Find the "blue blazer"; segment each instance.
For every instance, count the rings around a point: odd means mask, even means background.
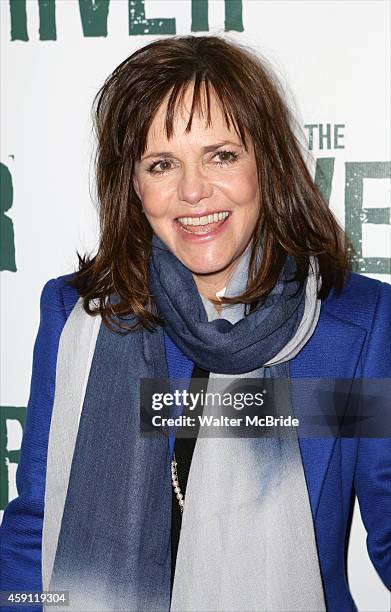
[[[349,590],[346,574],[346,552],[354,492],[358,499],[361,514],[367,533],[367,546],[370,559],[384,583],[391,589],[391,439],[326,438],[320,439],[300,438],[299,442],[314,523],[316,540],[328,612],[352,612],[357,610]],[[34,348],[31,387],[25,426],[16,478],[18,494],[6,507],[0,531],[1,591],[41,590],[41,545],[48,438],[54,397],[57,352],[62,329],[78,297],[77,293],[65,283],[71,274],[47,281],[43,289],[40,302],[41,314],[40,324]],[[321,313],[315,332],[303,349],[289,364],[291,378],[391,378],[391,285],[353,273],[339,297],[333,291],[322,304]],[[306,397],[301,400],[301,410],[306,411]],[[41,611],[41,605],[28,610]]]

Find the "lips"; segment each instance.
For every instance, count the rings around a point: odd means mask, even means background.
[[[223,223],[230,214],[229,210],[216,212],[205,214],[199,215],[185,216],[177,218],[176,220],[186,231],[194,233],[207,233],[213,226],[217,227]],[[203,227],[206,230],[202,230]]]
[[[230,226],[232,214],[230,213],[225,219],[203,225],[182,225],[178,220],[173,220],[173,224],[174,228],[179,235],[181,239],[190,244],[204,244],[219,238],[226,230],[227,226]]]

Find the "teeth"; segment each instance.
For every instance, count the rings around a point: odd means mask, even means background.
[[[221,212],[212,214],[201,217],[195,218],[197,217],[188,218],[186,217],[178,218],[179,222],[184,225],[205,225],[211,223],[215,223],[228,217],[229,213],[225,211]]]

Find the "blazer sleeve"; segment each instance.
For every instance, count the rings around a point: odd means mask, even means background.
[[[381,579],[387,587],[391,590],[391,438],[360,438],[355,473],[355,487],[362,519],[367,532],[367,547],[370,558]],[[391,285],[381,282],[371,329],[368,339],[363,368],[363,378],[391,378]]]
[[[19,461],[16,473],[17,497],[9,502],[5,510],[0,530],[0,591],[42,591],[41,554],[46,468],[49,431],[54,398],[57,354],[61,333],[67,318],[61,294],[61,282],[57,279],[51,279],[45,285],[40,296],[40,323],[34,346],[31,385]],[[4,611],[14,612],[19,609],[37,612],[42,610],[42,605],[31,606],[7,606]]]

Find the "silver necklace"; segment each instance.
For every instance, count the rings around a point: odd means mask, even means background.
[[[175,453],[174,451],[173,458],[173,459],[171,463],[172,483],[173,489],[179,504],[181,513],[183,513],[184,501],[184,496],[181,492],[179,485],[177,470],[177,463]]]

